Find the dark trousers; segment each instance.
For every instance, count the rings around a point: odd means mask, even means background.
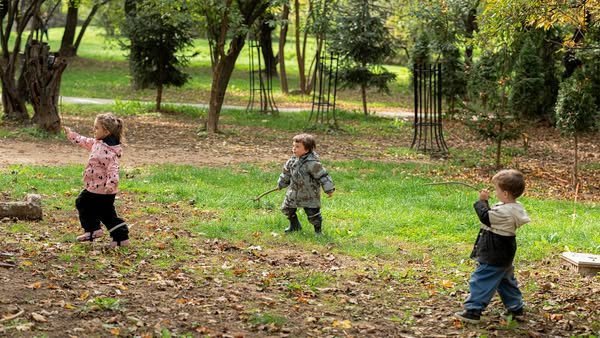
[[[92,193],[84,189],[77,198],[75,203],[79,214],[79,218],[82,226],[86,232],[92,232],[100,229],[100,223],[103,223],[107,228],[111,236],[114,241],[123,241],[128,239],[128,227],[123,219],[119,218],[114,207],[115,194],[107,195]]]
[[[304,210],[310,223],[313,225],[316,232],[321,232],[322,220],[321,211],[320,213],[320,208],[304,208]],[[296,212],[297,212],[297,208],[282,208],[282,211],[287,217],[290,221],[292,228],[296,229],[300,229],[300,224],[298,220]]]

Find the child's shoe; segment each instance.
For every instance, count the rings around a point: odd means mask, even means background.
[[[314,226],[315,234],[319,236],[322,235],[322,229],[321,224],[315,224]]]
[[[503,317],[507,317],[505,318],[511,317],[513,320],[522,321],[524,316],[524,308],[522,307],[517,310],[507,310],[503,313]]]
[[[481,312],[477,310],[463,310],[465,311],[455,313],[454,316],[460,320],[464,322],[473,323],[475,324],[480,322]]]
[[[101,229],[99,229],[92,232],[86,232],[83,234],[77,237],[77,241],[81,242],[92,241],[95,239],[103,236],[103,230]]]
[[[286,234],[287,233],[296,231],[300,231],[302,227],[301,228],[301,224],[299,221],[297,217],[296,217],[288,219],[290,220],[290,225],[284,230]]]
[[[112,249],[119,247],[125,247],[130,245],[130,241],[128,240],[124,240],[120,241],[113,241],[109,244],[109,248]]]

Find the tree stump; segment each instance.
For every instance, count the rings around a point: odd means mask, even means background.
[[[53,54],[49,52],[50,48],[47,43],[42,43],[33,39],[26,46],[24,58],[24,77],[29,91],[29,95],[34,111],[32,122],[36,124],[41,128],[47,131],[54,132],[60,131],[61,124],[58,109],[58,101],[62,74],[67,66],[67,62],[65,58],[59,57],[57,53]]]
[[[32,220],[42,220],[42,213],[41,196],[36,194],[28,194],[24,202],[0,202],[0,219],[5,218],[14,218]]]

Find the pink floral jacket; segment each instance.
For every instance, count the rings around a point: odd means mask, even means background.
[[[101,194],[116,194],[118,190],[119,176],[119,159],[122,153],[122,149],[120,145],[110,146],[100,140],[95,139],[82,136],[75,132],[71,131],[67,136],[71,142],[84,148],[91,152],[88,161],[86,168],[83,175],[83,180],[85,185],[85,189],[92,193]]]

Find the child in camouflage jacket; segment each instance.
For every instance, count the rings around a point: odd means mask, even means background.
[[[315,151],[316,145],[315,138],[309,134],[298,134],[293,139],[293,145],[292,149],[293,155],[285,164],[278,181],[278,185],[279,189],[288,187],[281,209],[290,221],[290,225],[285,230],[285,232],[301,231],[301,225],[296,214],[297,208],[304,208],[309,221],[314,227],[316,234],[322,234],[322,218],[320,210],[321,205],[320,196],[320,187],[331,197],[335,189],[332,179],[322,165]]]

